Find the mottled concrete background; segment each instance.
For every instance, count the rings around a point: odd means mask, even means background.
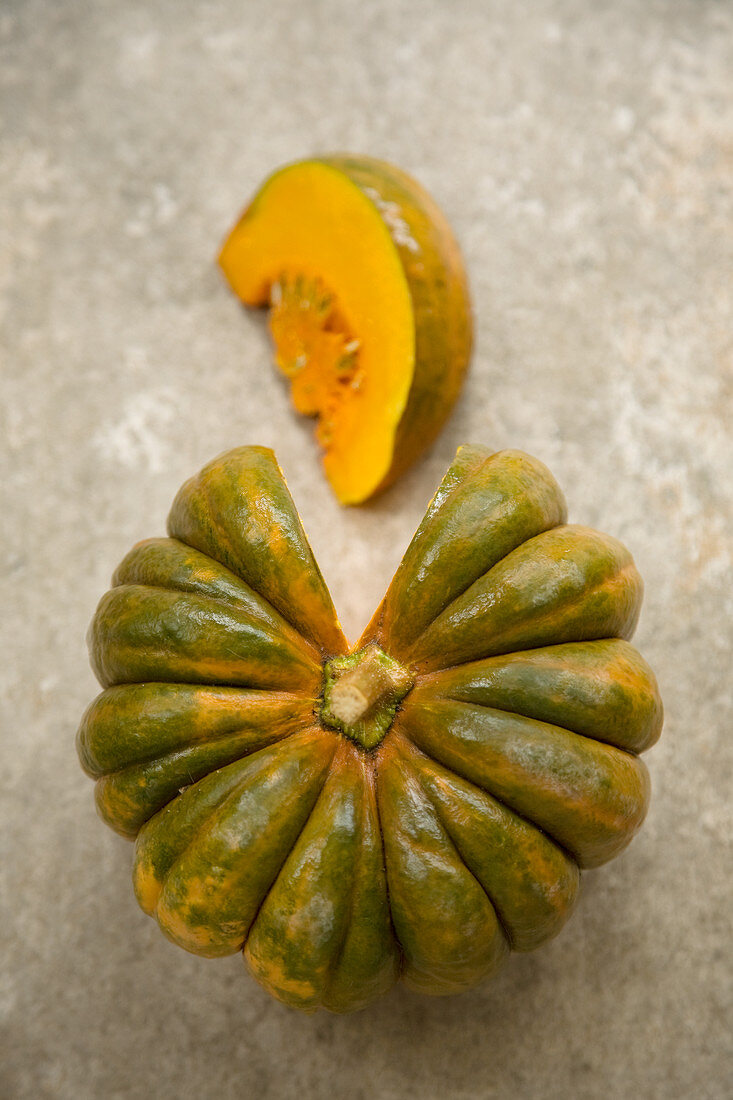
[[[2,391],[2,794],[2,1098],[382,1098],[722,1098],[732,1093],[730,915],[732,448],[733,5],[725,0],[449,0],[249,0],[4,0],[0,3]],[[97,689],[87,665],[84,630],[115,564],[136,539],[159,532],[177,485],[217,452],[248,441],[275,446],[348,632],[354,637],[372,612],[456,446],[463,441],[524,448],[547,461],[566,490],[573,519],[606,529],[629,543],[648,585],[637,642],[659,674],[668,714],[664,738],[648,757],[656,792],[647,826],[622,859],[587,876],[579,911],[559,939],[535,955],[517,957],[491,985],[454,1000],[424,1000],[401,990],[354,1018],[301,1017],[274,1003],[246,976],[238,958],[202,961],[171,946],[135,905],[129,881],[130,846],[99,824],[72,746],[78,716]],[[321,476],[309,426],[290,413],[285,387],[270,368],[264,323],[237,307],[212,263],[218,240],[261,178],[282,161],[333,148],[362,151],[395,160],[420,178],[444,206],[464,246],[476,304],[477,344],[472,374],[457,412],[431,454],[386,496],[361,511],[340,511]]]

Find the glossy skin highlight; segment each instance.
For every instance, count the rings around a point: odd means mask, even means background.
[[[597,866],[624,850],[643,821],[649,798],[649,775],[638,755],[660,736],[662,707],[653,673],[628,640],[638,616],[642,584],[628,551],[611,537],[567,524],[563,496],[545,466],[521,452],[460,448],[380,605],[352,657],[276,460],[265,448],[238,448],[211,462],[179,492],[169,517],[169,537],[141,542],[123,560],[89,630],[92,662],[105,689],[84,714],[77,741],[82,766],[95,780],[98,811],[111,828],[135,840],[134,887],[139,902],[172,941],[200,955],[219,956],[242,950],[249,970],[276,998],[299,1010],[355,1011],[383,994],[400,978],[414,990],[436,995],[462,992],[495,973],[511,951],[531,950],[559,932],[576,904],[582,868]],[[369,706],[351,715],[332,694],[337,675]]]

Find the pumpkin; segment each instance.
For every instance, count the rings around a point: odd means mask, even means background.
[[[318,417],[317,438],[324,449],[324,470],[340,502],[357,505],[392,482],[438,434],[458,395],[470,354],[471,322],[467,283],[459,250],[447,221],[428,194],[412,179],[394,166],[366,157],[332,156],[294,163],[276,172],[263,184],[224,243],[218,261],[233,291],[247,306],[270,306],[270,323],[277,365],[291,381],[292,402],[300,413]]]
[[[96,781],[96,802],[102,818],[122,835],[135,838],[134,887],[140,904],[171,940],[202,956],[218,956],[242,950],[252,974],[277,998],[300,1009],[358,1010],[401,978],[411,989],[449,995],[472,987],[497,970],[510,951],[530,951],[559,931],[576,904],[581,868],[598,866],[624,850],[644,819],[649,796],[648,772],[638,755],[659,737],[663,711],[653,673],[629,642],[639,611],[643,585],[629,553],[617,540],[583,527],[567,526],[563,496],[545,465],[523,453],[465,446],[450,466],[372,621],[358,644],[350,650],[272,451],[246,446],[217,457],[179,491],[168,519],[168,537],[138,543],[121,563],[90,627],[91,660],[104,689],[84,715],[77,739],[82,766]]]

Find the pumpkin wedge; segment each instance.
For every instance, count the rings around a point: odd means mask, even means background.
[[[358,505],[392,482],[438,434],[458,395],[471,351],[471,318],[466,278],[458,247],[449,226],[436,204],[414,180],[390,164],[364,157],[332,156],[298,162],[279,170],[264,183],[224,243],[218,261],[232,289],[247,306],[270,306],[269,320],[278,368],[290,379],[293,404],[300,413],[318,418],[317,438],[324,449],[324,470],[340,502]]]
[[[135,840],[134,885],[139,904],[175,943],[205,957],[242,951],[249,970],[276,998],[297,1009],[348,1012],[364,1007],[399,980],[424,993],[442,995],[468,990],[496,971],[511,951],[530,951],[559,932],[575,906],[582,868],[599,866],[623,850],[641,825],[649,801],[649,776],[639,755],[659,737],[663,710],[653,672],[629,642],[641,604],[642,583],[628,551],[612,537],[566,523],[564,497],[546,466],[521,452],[460,448],[362,639],[350,650],[273,453],[246,446],[220,456],[182,487],[168,517],[168,537],[141,542],[122,560],[88,635],[93,665],[104,688],[83,717],[76,744],[83,767],[95,780],[98,811],[111,828]]]

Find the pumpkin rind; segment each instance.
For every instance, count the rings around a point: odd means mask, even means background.
[[[170,538],[158,538],[141,541],[127,554],[113,575],[113,586],[135,584],[187,592],[217,600],[244,610],[255,620],[288,638],[315,660],[320,659],[316,647],[308,647],[303,638],[270,603],[222,563],[178,540]]]
[[[365,766],[363,754],[347,742],[342,742],[313,812],[258,913],[245,945],[245,958],[251,971],[266,988],[285,1003],[305,1010],[323,1005],[336,1011],[352,1011],[391,987],[399,973],[399,955],[391,924],[377,812],[369,766]]]
[[[424,678],[421,685],[424,694],[516,713],[566,728],[633,753],[640,753],[651,747],[660,736],[663,714],[657,684],[652,670],[633,646],[618,637],[598,640],[567,643],[520,651],[457,666]]]
[[[571,914],[577,897],[580,876],[577,863],[545,834],[483,791],[437,763],[403,738],[400,747],[445,830],[467,866],[486,892],[500,920],[508,941],[514,950],[531,950],[556,934]]]
[[[90,640],[95,672],[102,686],[149,681],[162,681],[233,685],[276,690],[317,689],[320,682],[320,667],[288,638],[270,629],[237,607],[224,605],[218,601],[184,592],[138,585],[125,585],[111,589],[101,601],[93,622]]]
[[[398,659],[407,656],[416,640],[447,607],[509,553],[531,538],[564,522],[567,513],[564,498],[552,475],[542,463],[518,451],[492,452],[480,447],[461,447],[454,464],[441,485],[402,560],[379,611],[374,638],[383,641]],[[371,636],[369,629],[362,638],[361,645]]]
[[[207,465],[179,491],[168,518],[169,534],[226,566],[253,588],[307,639],[328,656],[346,652],[348,645],[339,625],[332,601],[273,453],[266,448],[244,447],[226,453]]]
[[[491,900],[462,859],[407,759],[400,752],[393,738],[380,749],[378,791],[392,919],[404,956],[403,980],[411,989],[435,995],[455,993],[470,989],[498,969],[508,952],[508,943]]]
[[[168,537],[139,543],[122,562],[90,628],[91,660],[105,689],[85,712],[76,741],[82,766],[96,781],[97,810],[111,827],[135,840],[134,886],[140,904],[170,939],[192,952],[211,957],[242,950],[250,971],[276,998],[300,1010],[354,1011],[383,993],[400,977],[414,990],[439,995],[470,989],[496,970],[511,950],[531,950],[558,932],[576,905],[581,867],[595,867],[621,852],[639,828],[649,803],[649,777],[638,755],[659,737],[663,710],[652,671],[628,641],[640,609],[641,582],[629,553],[613,538],[566,524],[563,496],[544,465],[520,453],[461,448],[360,644],[351,655],[274,456],[261,448],[242,448],[219,457],[182,488],[171,512]],[[324,720],[334,703],[333,681],[340,674],[366,705],[353,727]]]
[[[156,682],[118,685],[107,689],[87,709],[77,736],[77,748],[84,769],[97,780],[96,802],[101,818],[122,835],[134,837],[143,824],[182,790],[210,772],[287,736],[309,722],[312,717],[312,705],[300,695],[247,690],[235,688]]]
[[[186,844],[180,845],[182,831],[167,818],[154,817],[142,830],[136,854],[144,881],[144,869],[152,865],[151,854],[165,847],[167,860],[154,864],[159,891],[155,906],[156,917],[163,931],[183,948],[208,956],[226,955],[241,949],[253,920],[310,815],[317,800],[337,744],[336,737],[324,736],[321,730],[307,730],[293,735],[281,745],[271,746],[229,766],[234,786],[197,827],[185,831]],[[178,817],[198,812],[199,794],[196,785],[187,788],[171,806],[180,808]],[[206,778],[220,777],[226,768]]]
[[[563,526],[545,531],[518,546],[460,595],[436,618],[405,654],[405,659],[424,672],[490,656],[567,641],[587,641],[609,637],[629,637],[633,632],[641,606],[642,582],[627,550],[615,539],[583,527]]]
[[[644,819],[648,804],[649,784],[646,766],[635,756],[564,729],[514,714],[468,704],[445,701],[428,702],[420,698],[419,688],[402,709],[399,725],[417,746],[457,774],[465,777],[535,824],[574,855],[582,867],[597,866],[619,853],[630,841]]]

